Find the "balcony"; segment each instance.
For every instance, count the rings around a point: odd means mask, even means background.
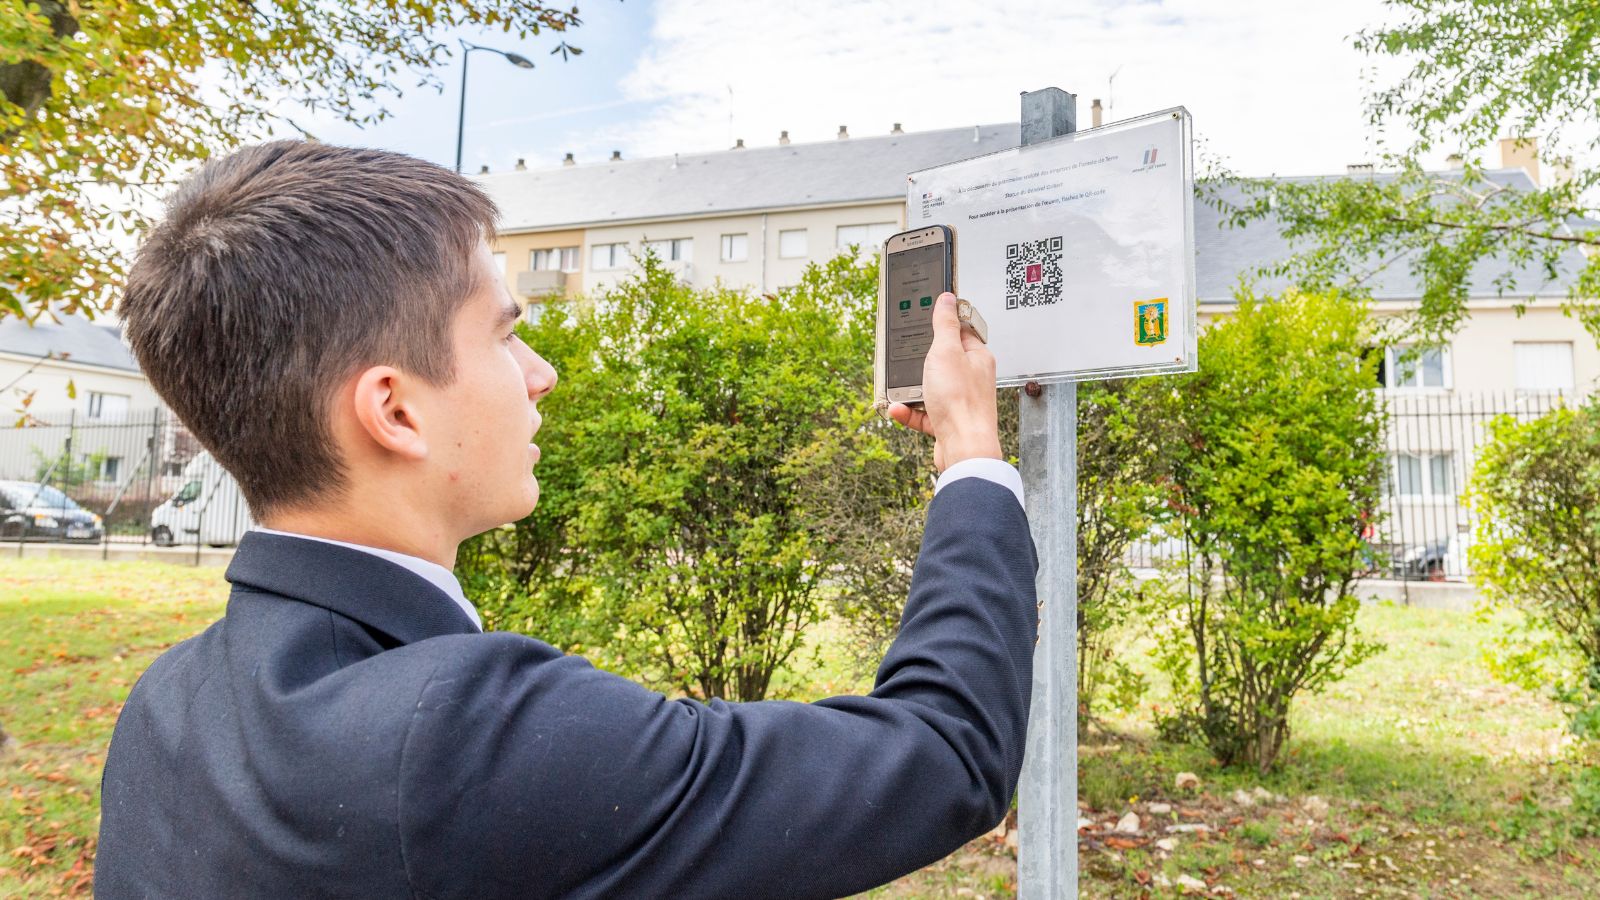
[[[530,298],[539,298],[563,294],[565,289],[566,272],[552,270],[535,270],[518,272],[516,284],[518,295]]]

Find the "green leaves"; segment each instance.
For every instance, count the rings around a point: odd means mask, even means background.
[[[1409,144],[1384,150],[1376,162],[1383,175],[1319,180],[1220,180],[1206,187],[1208,197],[1235,226],[1256,220],[1279,226],[1295,244],[1295,256],[1273,271],[1308,289],[1338,288],[1356,295],[1368,294],[1382,271],[1393,268],[1408,272],[1421,286],[1419,307],[1404,324],[1420,342],[1437,342],[1460,328],[1469,294],[1490,291],[1523,303],[1565,289],[1565,308],[1600,338],[1600,268],[1597,190],[1600,186],[1600,67],[1600,6],[1589,0],[1390,0],[1389,7],[1406,15],[1398,26],[1361,33],[1354,43],[1366,53],[1401,59],[1412,66],[1402,80],[1370,97],[1368,112],[1375,129],[1416,135]],[[1539,184],[1514,188],[1505,175],[1489,176],[1482,152],[1506,135],[1538,140]],[[1438,149],[1462,155],[1463,163],[1455,172],[1428,172],[1423,161]],[[1474,272],[1496,273],[1475,285]]]
[[[1600,401],[1591,400],[1579,408],[1560,407],[1540,417],[1524,420],[1507,415],[1490,422],[1487,441],[1479,450],[1466,497],[1478,522],[1469,554],[1474,577],[1488,602],[1520,608],[1529,615],[1528,627],[1500,644],[1491,658],[1503,676],[1520,683],[1553,684],[1580,705],[1600,703],[1600,688],[1585,678],[1600,662]]]
[[[1172,425],[1163,450],[1170,477],[1172,525],[1187,541],[1193,562],[1183,588],[1165,592],[1173,616],[1157,658],[1189,705],[1161,727],[1165,733],[1197,732],[1222,762],[1270,769],[1288,735],[1288,710],[1297,693],[1320,689],[1378,650],[1356,636],[1354,582],[1361,571],[1362,531],[1375,515],[1381,474],[1381,411],[1372,389],[1374,361],[1365,353],[1366,307],[1340,295],[1293,292],[1276,300],[1241,296],[1237,313],[1214,324],[1201,338],[1199,371],[1167,385],[1153,378],[1139,385],[1165,406],[1162,417]]]
[[[640,274],[600,297],[555,304],[523,335],[562,375],[559,389],[542,403],[541,506],[512,532],[492,532],[465,549],[459,566],[495,627],[517,627],[568,648],[582,647],[593,660],[655,685],[701,697],[752,700],[766,696],[773,674],[798,651],[806,628],[820,619],[830,549],[815,540],[794,484],[800,458],[844,411],[858,408],[870,378],[872,305],[876,297],[877,270],[841,259],[809,270],[798,286],[775,295],[681,285],[651,256]]]
[[[90,4],[36,0],[0,4],[0,169],[6,184],[0,205],[0,315],[36,313],[49,303],[69,311],[106,309],[121,279],[124,249],[143,226],[142,216],[127,217],[128,208],[146,210],[198,161],[261,136],[296,106],[331,111],[358,126],[385,118],[384,100],[420,76],[421,86],[443,87],[432,69],[451,60],[451,48],[437,37],[460,27],[500,26],[519,39],[578,26],[577,9],[567,11],[529,0],[436,3],[429,0],[339,3],[286,0],[258,4],[204,0],[139,0]],[[215,105],[202,100],[201,71],[219,72]]]

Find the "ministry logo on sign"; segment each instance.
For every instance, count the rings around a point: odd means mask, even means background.
[[[1152,146],[1144,151],[1141,165],[1151,165],[1157,162],[1158,152],[1158,148]]]
[[[1135,344],[1141,346],[1153,346],[1163,343],[1167,340],[1167,297],[1143,301],[1135,301]]]

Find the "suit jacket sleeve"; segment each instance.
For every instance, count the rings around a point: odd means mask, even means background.
[[[869,696],[840,696],[809,704],[672,701],[539,642],[506,633],[458,639],[462,651],[437,668],[417,698],[399,772],[400,846],[411,883],[421,896],[479,896],[503,892],[522,896],[829,897],[858,892],[937,860],[996,824],[1009,808],[1022,763],[1037,621],[1035,594],[1036,557],[1023,510],[1006,487],[971,477],[947,485],[932,502],[900,633],[887,653]]]

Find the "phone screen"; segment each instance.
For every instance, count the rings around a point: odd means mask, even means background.
[[[948,244],[940,242],[886,254],[886,340],[887,358],[885,375],[886,385],[889,389],[921,385],[925,358],[933,338],[932,314],[935,298],[949,287]]]

